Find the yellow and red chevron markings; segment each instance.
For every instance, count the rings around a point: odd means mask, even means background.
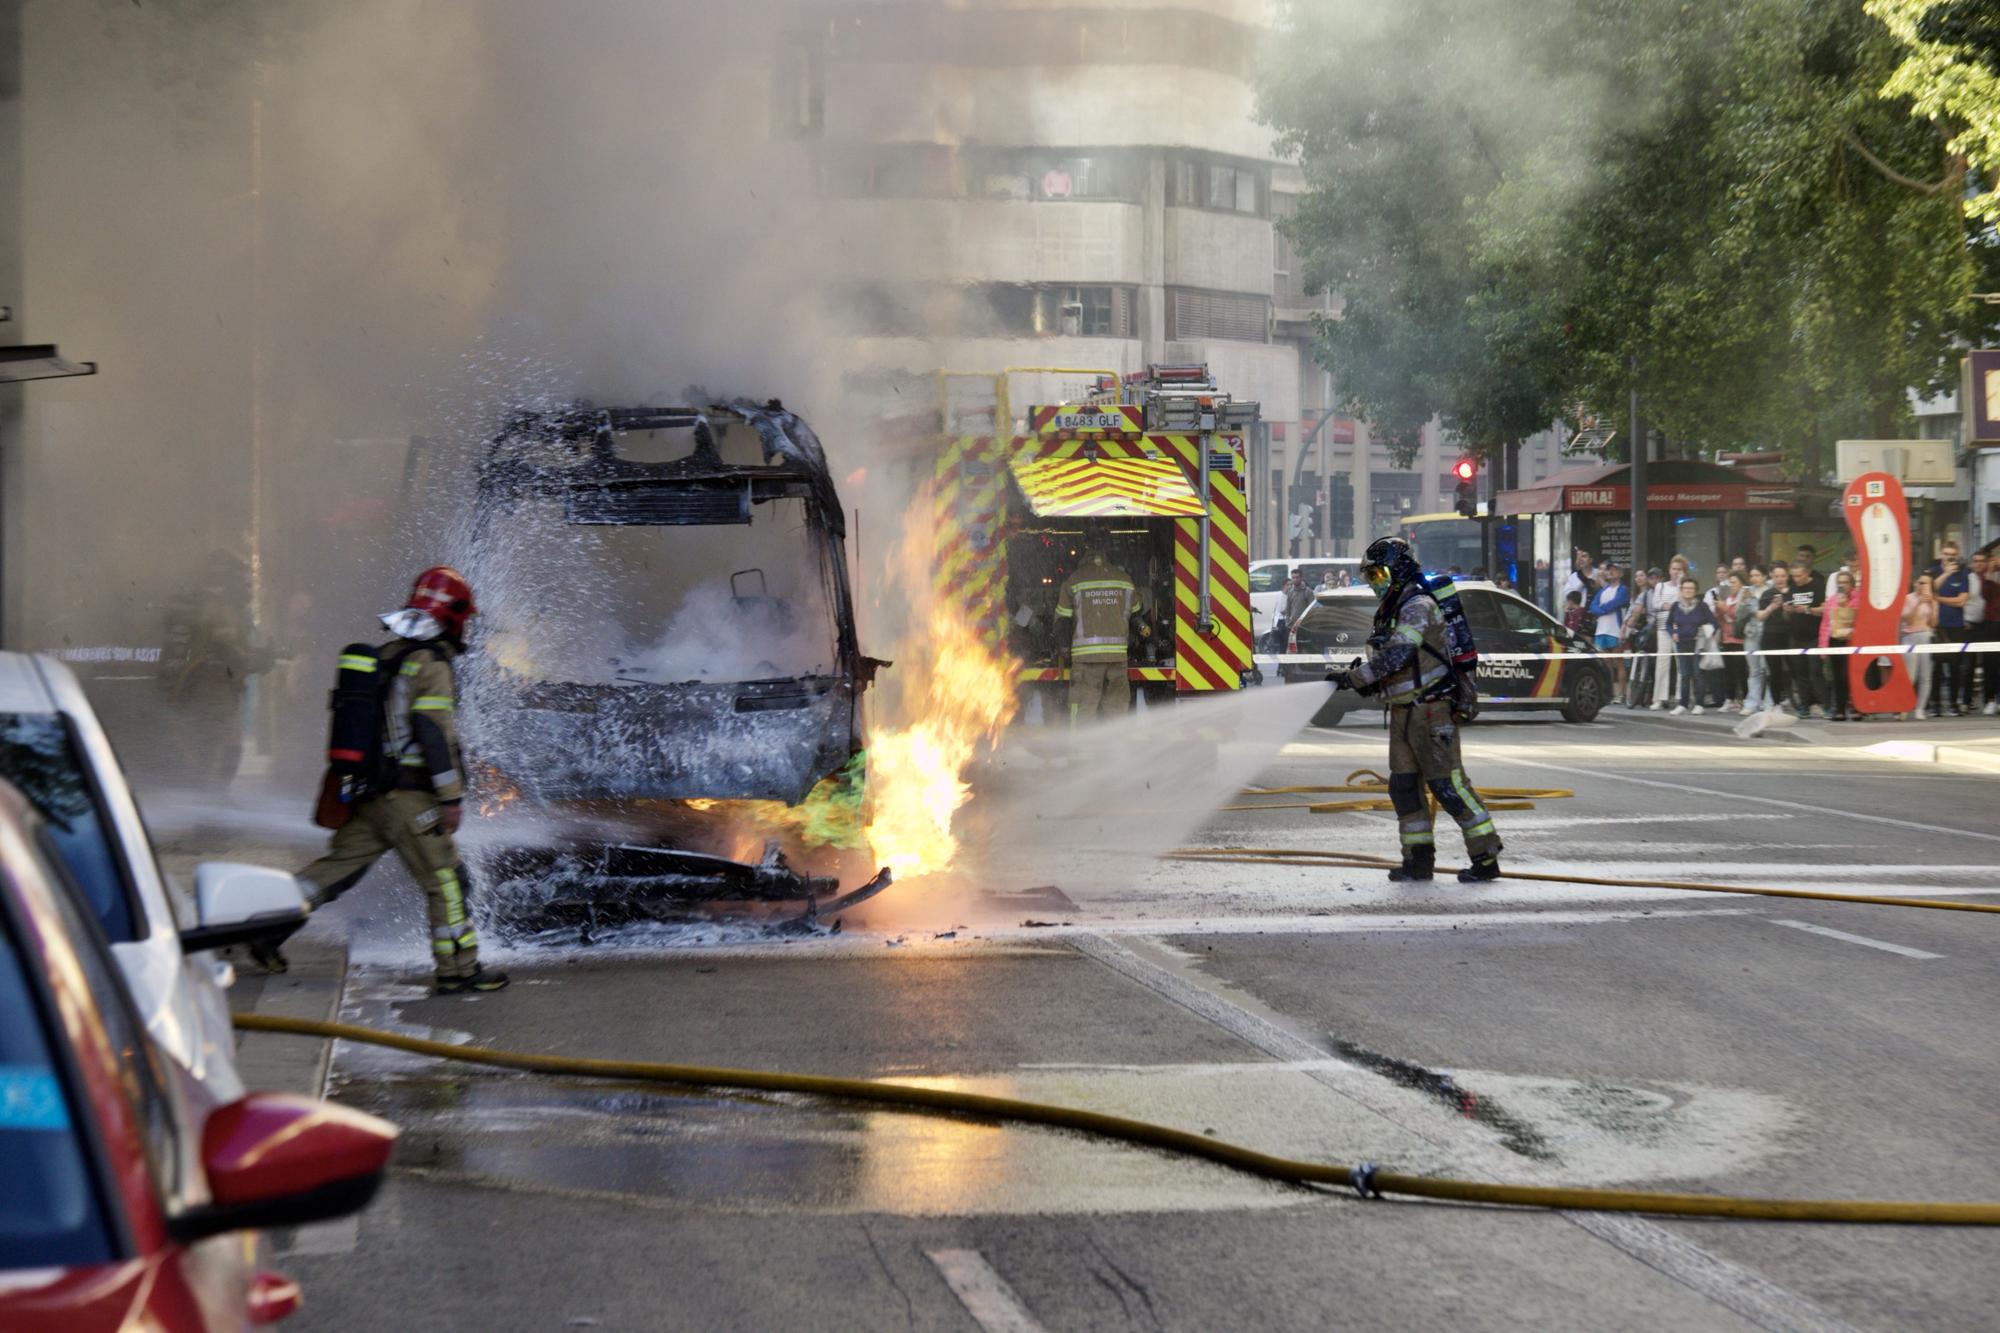
[[[956,600],[979,636],[996,651],[1005,651],[1009,469],[1055,480],[1066,504],[1132,504],[1132,477],[1163,478],[1161,463],[1170,460],[1191,503],[1177,509],[1145,508],[1141,514],[1175,516],[1175,666],[1132,668],[1133,680],[1174,681],[1180,693],[1236,690],[1251,663],[1247,544],[1247,499],[1240,463],[1210,467],[1210,628],[1199,628],[1201,506],[1197,488],[1203,435],[1168,434],[1067,438],[1052,432],[1003,440],[987,436],[950,438],[938,457],[933,500],[939,559],[933,583],[938,596]],[[1130,508],[1062,509],[1063,517],[1114,517],[1134,513]],[[1037,408],[1030,427],[1047,431],[1061,409]],[[1023,671],[1023,679],[1061,679],[1057,672]],[[1212,463],[1234,453],[1217,447]],[[1147,493],[1155,499],[1167,493],[1164,487]]]
[[[1036,514],[1043,517],[1201,516],[1202,502],[1177,465],[1166,459],[1104,457],[1099,459],[1061,458],[1015,461],[1012,471]]]

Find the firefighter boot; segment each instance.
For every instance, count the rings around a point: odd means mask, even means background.
[[[1493,881],[1503,877],[1497,853],[1474,857],[1471,864],[1458,872],[1457,879],[1463,883],[1473,883]]]
[[[1401,865],[1388,871],[1388,879],[1393,882],[1427,882],[1433,878],[1435,855],[1434,846],[1420,845],[1405,848]]]
[[[475,965],[473,972],[464,976],[436,978],[432,994],[440,996],[476,992],[494,992],[505,988],[510,983],[507,974]]]

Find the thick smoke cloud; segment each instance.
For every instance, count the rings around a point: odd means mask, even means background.
[[[286,780],[308,785],[330,654],[397,598],[411,570],[444,556],[467,501],[470,451],[504,406],[526,400],[673,401],[697,384],[713,395],[779,396],[819,423],[842,475],[868,461],[833,419],[840,371],[815,322],[838,265],[816,245],[809,158],[774,126],[789,17],[767,1],[561,4],[519,0],[222,3],[217,0],[31,0],[24,9],[24,213],[29,327],[102,364],[97,378],[36,386],[8,478],[8,642],[27,647],[159,644],[165,606],[199,586],[213,552],[245,559],[263,634],[291,660],[258,681],[257,740],[287,747]],[[129,747],[144,752],[161,694],[142,664],[94,688]]]

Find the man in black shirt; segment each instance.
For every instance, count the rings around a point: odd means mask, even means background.
[[[1780,653],[1792,647],[1791,620],[1785,609],[1790,597],[1789,574],[1785,565],[1774,561],[1769,572],[1769,581],[1764,589],[1759,607],[1763,625],[1761,649]],[[1773,707],[1783,707],[1791,697],[1792,658],[1780,655],[1764,658],[1770,700]]]
[[[1824,580],[1812,572],[1809,565],[1795,559],[1791,569],[1784,613],[1791,648],[1806,649],[1818,646],[1818,634],[1824,599]],[[1826,711],[1825,682],[1819,659],[1801,657],[1792,659],[1790,675],[1797,716],[1802,719],[1809,717],[1816,702]],[[1799,548],[1809,554],[1811,548]]]

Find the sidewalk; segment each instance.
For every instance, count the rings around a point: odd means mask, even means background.
[[[271,975],[239,967],[238,979],[229,992],[232,1013],[251,1012],[328,1021],[337,1020],[347,968],[345,945],[294,940],[286,947],[290,968],[285,974]],[[255,1032],[239,1034],[237,1060],[246,1089],[295,1092],[317,1098],[323,1096],[332,1043],[284,1034]]]
[[[1881,758],[1910,762],[1950,764],[2000,773],[2000,718],[1974,717],[1906,721],[1879,715],[1860,722],[1831,722],[1818,717],[1769,728],[1744,742],[1818,745],[1871,754]],[[1687,731],[1718,732],[1732,737],[1745,716],[1741,714],[1709,710],[1700,715],[1673,715],[1669,710],[1629,709],[1618,703],[1604,709],[1600,721],[1624,720]]]

